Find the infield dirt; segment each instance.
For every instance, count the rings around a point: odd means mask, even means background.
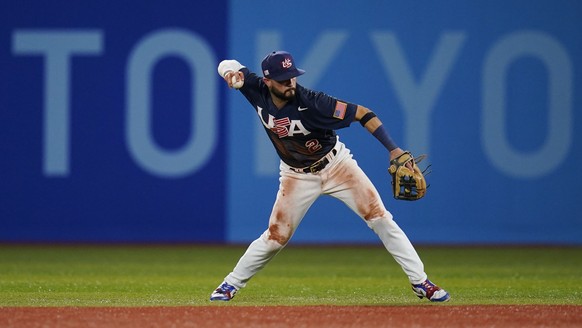
[[[150,327],[432,327],[582,327],[582,306],[564,305],[525,305],[445,306],[429,304],[424,306],[244,306],[230,306],[223,303],[210,306],[174,307],[0,307],[0,327],[137,327],[141,328]]]

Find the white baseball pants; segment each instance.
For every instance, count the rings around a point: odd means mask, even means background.
[[[248,281],[266,265],[289,241],[308,210],[318,197],[325,194],[335,197],[343,202],[366,222],[366,223],[379,237],[387,250],[402,268],[411,283],[418,284],[427,279],[423,264],[416,251],[406,235],[393,219],[392,215],[385,207],[375,187],[353,158],[349,150],[338,140],[336,147],[338,153],[323,170],[314,174],[308,173],[296,173],[287,165],[281,161],[280,168],[280,184],[276,199],[270,216],[268,229],[257,239],[253,241],[240,259],[231,273],[226,276],[225,281],[239,289],[244,287]]]

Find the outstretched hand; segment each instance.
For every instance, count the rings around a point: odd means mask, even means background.
[[[223,77],[229,87],[229,88],[233,88],[235,83],[240,81],[244,81],[244,75],[242,72],[238,71],[236,72],[232,71],[228,71]],[[233,78],[234,76],[234,80]]]

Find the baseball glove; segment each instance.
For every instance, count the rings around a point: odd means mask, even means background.
[[[421,171],[417,164],[421,162],[427,155],[422,155],[415,159],[413,155],[408,151],[406,151],[396,158],[390,161],[390,165],[388,171],[391,176],[393,190],[393,194],[395,199],[412,201],[417,200],[425,196],[427,188],[426,180],[424,175],[429,166],[425,170]],[[409,162],[413,170],[406,166]]]

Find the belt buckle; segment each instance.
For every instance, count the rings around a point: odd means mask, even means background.
[[[310,166],[309,167],[309,172],[313,174],[318,172],[322,170],[325,166],[325,159],[322,159],[315,163]]]
[[[309,167],[309,172],[313,174],[318,172],[319,170],[318,171],[319,165],[319,163],[317,163]]]

